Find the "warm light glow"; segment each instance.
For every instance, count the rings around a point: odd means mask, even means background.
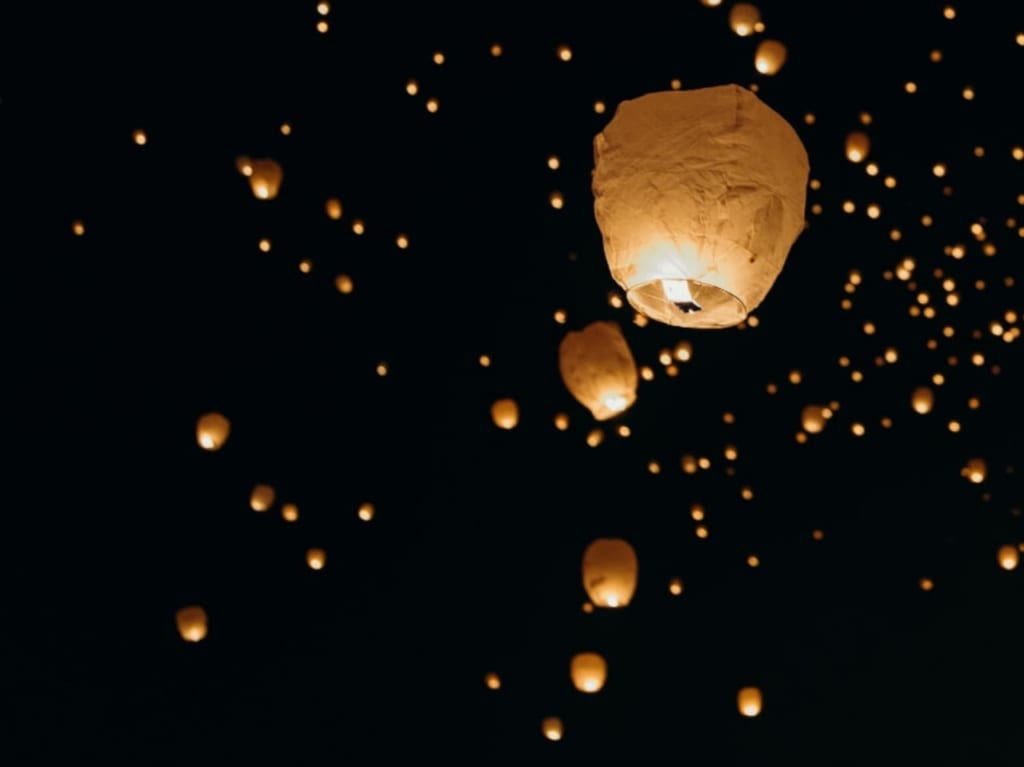
[[[373,503],[368,502],[364,502],[359,505],[357,512],[357,515],[360,520],[366,522],[370,521],[374,518],[375,512],[375,507]]]
[[[498,690],[501,686],[501,681],[499,675],[494,672],[488,672],[483,679],[486,687],[491,690]]]
[[[353,292],[354,286],[352,278],[348,275],[343,274],[337,276],[335,279],[335,286],[338,291],[343,294],[349,294]]]
[[[572,57],[572,53],[570,48],[566,45],[560,45],[557,50],[557,55],[560,60],[564,62],[570,61]]]
[[[775,40],[762,40],[757,48],[755,55],[755,68],[760,74],[773,75],[778,73],[786,61],[787,49],[785,45]]]
[[[552,208],[559,210],[564,207],[564,197],[561,192],[555,191],[549,195],[549,202]]]
[[[439,108],[439,99],[432,97],[426,101],[425,105],[428,112],[432,113],[436,113]]]
[[[570,422],[568,415],[563,413],[558,413],[554,418],[554,424],[557,430],[564,431],[568,429]]]
[[[272,159],[266,158],[250,159],[245,166],[249,172],[242,171],[248,178],[253,195],[259,200],[271,200],[277,196],[283,179],[283,171],[280,165]]]
[[[801,415],[801,421],[804,431],[810,434],[816,434],[821,432],[824,428],[827,420],[824,407],[817,405],[808,405],[803,408]]]
[[[1018,547],[1009,544],[1001,546],[998,550],[997,555],[998,562],[1001,568],[1008,571],[1014,570],[1019,564],[1019,554]]]
[[[299,518],[299,510],[296,504],[292,503],[283,504],[281,508],[281,514],[283,519],[288,522],[296,522]]]
[[[321,570],[325,566],[326,560],[326,552],[320,548],[309,548],[306,554],[306,561],[309,567],[314,570]]]
[[[763,696],[760,689],[756,687],[745,687],[740,689],[737,698],[737,704],[739,712],[746,717],[757,717],[761,712],[763,704]]]
[[[849,161],[856,163],[863,161],[867,156],[870,149],[870,140],[866,133],[859,131],[853,131],[847,135],[845,145],[846,156]]]
[[[207,636],[208,630],[207,614],[202,606],[190,606],[179,609],[176,614],[176,624],[180,635],[186,642],[199,642]]]
[[[556,717],[548,717],[543,719],[541,727],[544,737],[552,741],[561,741],[564,731],[563,724],[560,718]]]
[[[985,480],[987,473],[987,465],[985,460],[981,458],[973,458],[969,460],[961,471],[961,475],[966,478],[972,483],[979,484]]]
[[[334,220],[340,219],[342,215],[342,205],[339,199],[335,198],[329,198],[325,204],[325,209],[328,217]]]
[[[574,687],[581,692],[590,693],[595,693],[601,690],[606,682],[607,674],[607,665],[605,660],[600,654],[591,652],[578,653],[571,659],[570,668],[570,674]]]
[[[635,552],[629,543],[621,539],[611,539],[605,538],[596,540],[587,546],[583,556],[582,570],[584,587],[592,603],[598,607],[618,608],[626,606],[630,603],[636,588],[638,569],[638,562]]]
[[[568,390],[599,421],[607,420],[625,411],[635,402],[637,394],[638,370],[631,351],[618,323],[600,321],[589,324],[582,331],[570,331],[559,345],[559,371]]]
[[[672,578],[669,582],[669,592],[674,596],[678,596],[682,594],[684,590],[684,586],[683,581],[679,578]]]
[[[80,220],[76,220],[72,222],[72,229],[73,233],[77,236],[82,236],[85,232],[85,228],[84,223]]]
[[[196,435],[199,446],[208,451],[216,451],[222,447],[228,438],[230,431],[230,421],[220,413],[213,412],[202,415],[198,420],[196,427]]]
[[[133,133],[133,139],[136,144],[140,146],[147,144],[147,138],[146,133],[142,130],[135,130]]]
[[[735,4],[731,9],[729,15],[729,24],[732,30],[740,37],[746,37],[752,35],[757,29],[758,24],[762,21],[759,9],[752,4],[739,2]]]
[[[496,400],[492,405],[491,410],[492,419],[495,425],[502,429],[510,430],[516,427],[519,421],[519,411],[517,403],[514,399],[508,398]]]
[[[268,511],[273,505],[275,498],[275,491],[272,486],[264,484],[258,484],[253,487],[250,496],[250,507],[253,511],[260,512]]]

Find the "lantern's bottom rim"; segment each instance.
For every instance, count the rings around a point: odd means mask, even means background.
[[[669,299],[660,278],[631,287],[627,292],[627,299],[633,308],[650,319],[679,327],[712,329],[734,327],[746,319],[749,312],[748,308],[740,298],[721,287],[694,279],[687,280],[695,304],[699,306],[699,310],[685,310]]]

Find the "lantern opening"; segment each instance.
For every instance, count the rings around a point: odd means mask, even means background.
[[[629,400],[624,396],[620,394],[608,394],[602,398],[603,403],[608,410],[617,413],[624,411],[629,406]]]
[[[688,280],[674,280],[664,279],[662,282],[666,297],[679,309],[685,313],[696,311],[700,311],[702,307],[695,301],[691,293]]]
[[[663,278],[637,285],[627,292],[627,300],[634,309],[651,318],[677,326],[713,328],[731,327],[743,321],[748,315],[747,308],[739,298],[722,288],[694,279],[673,279]]]

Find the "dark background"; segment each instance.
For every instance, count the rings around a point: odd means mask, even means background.
[[[774,78],[754,72],[756,40],[733,35],[722,8],[688,0],[668,6],[463,10],[332,7],[321,35],[315,3],[143,4],[120,10],[51,6],[4,29],[23,44],[10,59],[0,106],[6,149],[9,430],[8,591],[3,603],[5,764],[168,763],[392,764],[398,759],[476,764],[1009,764],[1020,760],[1024,712],[1022,573],[998,568],[996,549],[1021,542],[1021,343],[991,333],[1020,301],[1024,174],[1011,149],[1024,141],[1019,97],[1024,16],[1009,3],[970,3],[946,20],[940,3],[842,5],[762,2],[765,34],[789,46],[789,61]],[[589,190],[593,140],[621,100],[668,88],[677,77],[686,89],[733,82],[750,86],[798,129],[822,188],[808,193],[808,225],[752,326],[704,332],[634,322],[630,308],[616,309]],[[656,371],[596,449],[585,443],[596,423],[560,381],[556,352],[564,333],[600,319],[620,322],[638,363]],[[629,608],[585,614],[579,562],[587,542],[604,536],[628,538],[640,558],[639,590]],[[278,159],[285,177],[277,199],[257,201],[233,165],[240,154]],[[569,658],[584,649],[604,654],[609,682],[597,696],[575,692],[568,677]],[[214,409],[232,420],[224,449],[206,453],[195,442],[196,417]],[[176,634],[175,610],[193,603],[207,608],[210,636],[191,645]],[[870,133],[877,177],[844,159],[843,138],[857,128]],[[839,402],[825,432],[797,443],[803,406]],[[522,420],[512,432],[494,428],[488,409],[501,396],[518,400]],[[736,713],[736,690],[760,685],[766,705],[756,720]],[[657,355],[686,338],[694,355],[670,378]],[[942,373],[929,415],[911,411],[910,392]],[[247,508],[253,483],[273,484],[279,501],[264,515]],[[959,471],[974,456],[987,460],[987,480],[971,485]],[[539,721],[556,714],[566,723],[562,742],[544,740]],[[303,561],[307,547],[326,548],[327,568],[315,573]],[[934,320],[908,314],[920,291],[930,294]],[[704,505],[709,538],[697,539],[689,508]],[[885,274],[912,257],[915,287]],[[709,469],[684,475],[682,454],[708,457]],[[345,209],[340,222],[324,215],[324,200],[338,196]],[[977,222],[997,252],[987,257],[969,227]],[[300,521],[284,523],[280,503],[297,503]],[[953,278],[961,303],[945,304],[945,278]],[[342,272],[355,280],[350,296],[333,287]],[[364,500],[378,511],[368,524],[355,515]],[[499,692],[483,686],[486,671],[502,675]],[[880,367],[874,361],[892,346],[900,359]],[[853,269],[863,278],[852,295],[843,291]],[[672,576],[686,583],[682,597],[667,593]],[[565,433],[552,426],[559,411],[572,420]]]

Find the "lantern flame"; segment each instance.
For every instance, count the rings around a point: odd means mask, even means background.
[[[690,288],[689,281],[685,279],[663,279],[661,282],[667,299],[683,312],[687,313],[696,311],[700,311],[702,307],[694,300]]]

